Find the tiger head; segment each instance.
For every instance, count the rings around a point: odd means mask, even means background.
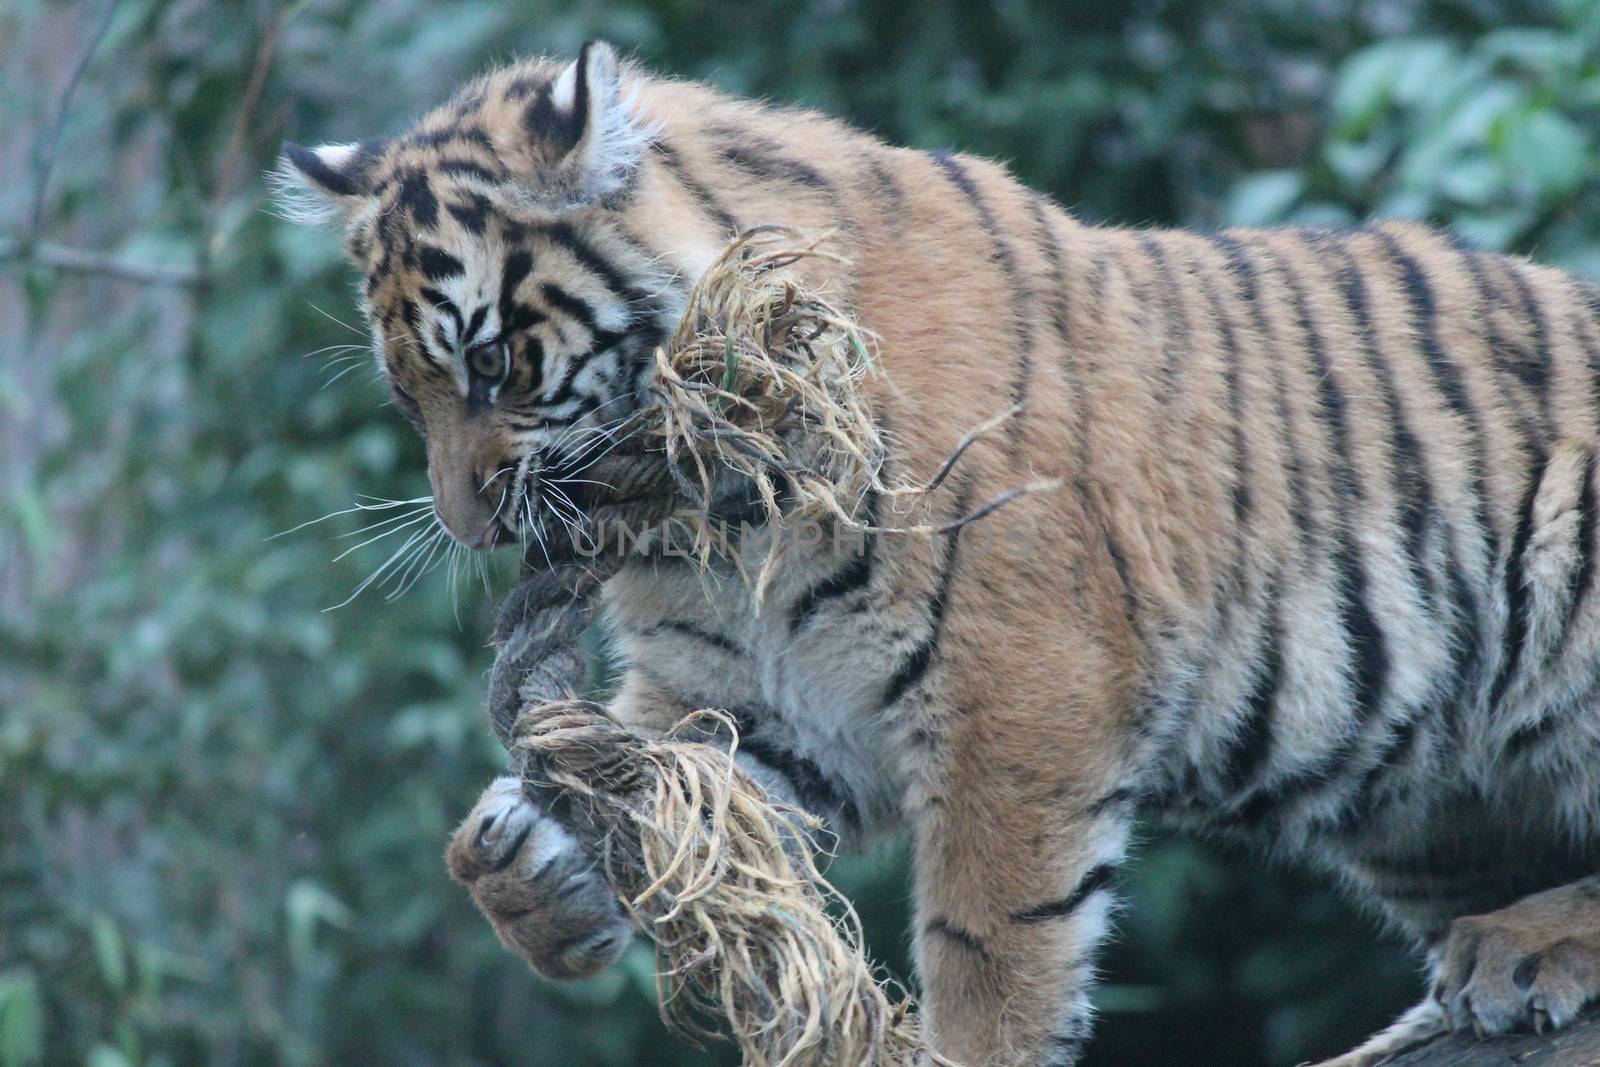
[[[538,508],[565,506],[538,488],[573,479],[623,435],[629,418],[643,406],[657,348],[678,321],[691,279],[635,236],[656,229],[642,172],[656,131],[637,106],[643,75],[623,65],[608,46],[591,42],[571,64],[537,59],[492,73],[393,139],[286,149],[277,174],[290,217],[344,225],[346,255],[365,275],[360,301],[393,402],[425,437],[435,509],[451,535],[470,548],[491,548],[535,522]]]

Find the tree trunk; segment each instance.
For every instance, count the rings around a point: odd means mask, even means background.
[[[1544,1035],[1520,1034],[1478,1040],[1469,1032],[1439,1038],[1386,1062],[1385,1067],[1600,1067],[1600,1013],[1590,1013],[1564,1030]]]

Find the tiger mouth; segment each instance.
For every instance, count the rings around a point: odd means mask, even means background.
[[[683,503],[673,485],[664,457],[660,453],[633,452],[614,454],[585,467],[580,476],[564,474],[558,466],[530,472],[524,492],[535,506],[521,513],[501,517],[507,531],[525,545],[525,561],[541,566],[569,560],[579,555],[592,556],[604,542],[606,533],[619,526],[639,530],[669,518]]]
[[[535,525],[506,526],[513,538],[524,544],[524,569],[544,569],[580,558],[587,561],[613,553],[619,544],[633,543],[650,530],[662,528],[675,518],[710,520],[734,527],[763,525],[772,517],[746,478],[725,477],[708,506],[684,497],[662,451],[640,451],[610,456],[584,471],[582,480],[563,481],[556,470],[536,472],[528,491],[536,501],[552,485],[563,489],[560,506],[542,506],[533,511]]]

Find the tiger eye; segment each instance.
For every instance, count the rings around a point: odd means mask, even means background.
[[[496,380],[502,376],[505,368],[505,354],[503,344],[475,346],[469,353],[469,366],[477,374],[485,378]]]

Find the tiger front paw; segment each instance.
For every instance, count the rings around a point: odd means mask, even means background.
[[[504,945],[526,960],[538,973],[555,980],[590,976],[616,961],[628,944],[632,928],[613,890],[578,840],[558,821],[544,814],[523,795],[519,779],[503,776],[492,783],[454,835],[445,855],[451,875],[466,886]]]
[[[1539,1033],[1571,1023],[1585,1006],[1600,997],[1600,878],[1587,880],[1536,894],[1498,911],[1456,920],[1451,926],[1440,961],[1434,994],[1451,1026],[1457,1029],[1471,1028],[1480,1036],[1530,1028]]]

